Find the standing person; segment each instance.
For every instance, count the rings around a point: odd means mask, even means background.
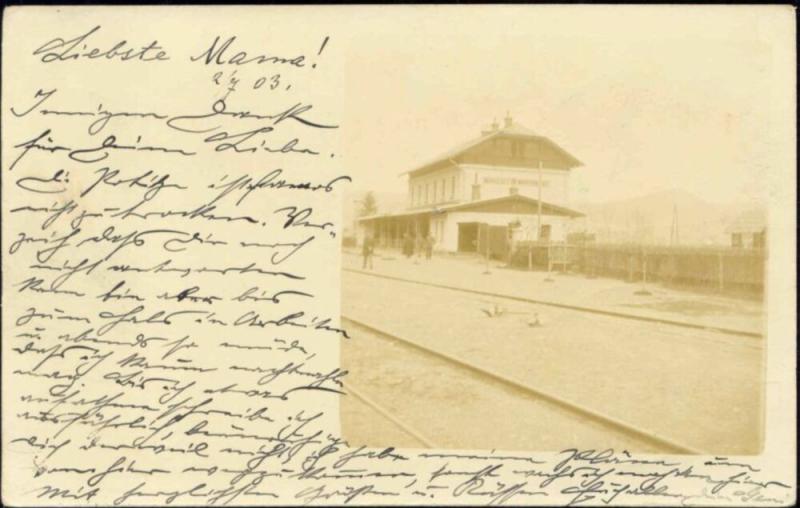
[[[405,258],[410,258],[413,254],[414,247],[414,243],[412,237],[407,231],[404,236],[403,243],[403,254],[407,257]]]
[[[434,235],[429,234],[426,238],[425,246],[426,260],[431,260],[433,248],[435,244],[435,240],[433,236]]]
[[[368,264],[370,271],[373,267],[374,241],[370,235],[366,235],[363,241],[362,246],[362,256],[363,258],[362,269],[366,269]]]
[[[420,258],[422,258],[423,252],[425,249],[426,239],[420,233],[415,236],[415,251],[416,255],[415,264],[418,264]]]

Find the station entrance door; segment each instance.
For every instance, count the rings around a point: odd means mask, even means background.
[[[509,253],[510,246],[509,231],[509,227],[499,225],[497,226],[481,223],[478,228],[478,251],[481,255],[486,256],[488,251],[489,257],[500,259],[506,259]]]
[[[481,224],[477,222],[466,222],[462,223],[458,223],[458,252],[476,252],[478,249],[478,229]]]

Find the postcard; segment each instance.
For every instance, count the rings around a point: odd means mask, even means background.
[[[2,502],[9,506],[416,506],[429,505],[790,506],[796,501],[796,26],[790,6],[421,5],[417,6],[203,6],[13,6],[4,10],[2,76]]]

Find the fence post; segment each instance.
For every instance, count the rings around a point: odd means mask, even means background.
[[[723,256],[722,252],[718,252],[718,267],[719,287],[719,291],[723,292],[724,288],[724,269]]]
[[[588,262],[586,252],[586,245],[581,243],[580,247],[575,247],[580,249],[579,254],[577,257],[580,261],[580,269],[584,274],[584,275],[588,276]]]
[[[547,263],[548,269],[546,278],[543,280],[546,282],[553,282],[553,279],[551,278],[552,262],[552,253],[550,240],[548,238],[547,249]]]
[[[641,288],[633,294],[640,295],[649,295],[653,294],[649,292],[646,287],[647,281],[647,256],[644,247],[641,252],[642,268],[642,275]]]
[[[631,282],[634,280],[633,269],[633,261],[634,259],[633,254],[629,254],[628,259],[629,259],[628,268],[628,281]]]
[[[669,271],[669,284],[672,285],[677,275],[678,259],[677,252],[673,252],[670,258]]]
[[[646,254],[642,254],[643,259],[642,264],[643,262],[643,284],[647,284],[647,259]]]

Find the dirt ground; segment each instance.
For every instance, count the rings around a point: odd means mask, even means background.
[[[342,274],[342,314],[460,357],[507,376],[682,443],[712,454],[756,454],[761,446],[764,340],[646,322],[639,322],[481,296],[372,277],[347,271]],[[626,305],[648,303],[658,308],[638,307],[635,312],[652,312],[677,320],[705,319],[714,326],[758,328],[763,317],[757,312],[758,303],[666,291],[647,297],[635,297],[630,285],[616,281],[590,280],[556,275],[555,282],[543,283],[541,273],[524,273],[528,278],[516,276],[516,285],[493,273],[473,282],[469,271],[451,285],[472,285],[487,291],[515,290],[543,300],[559,298],[587,306],[605,306],[622,312]],[[381,392],[392,378],[380,375],[395,361],[387,351],[372,357],[370,339],[361,335],[343,345],[343,364],[351,373],[348,380],[385,398],[391,394]],[[451,260],[433,260],[427,265],[402,266],[389,260],[376,259],[382,272],[405,277],[422,277],[429,272],[441,284],[449,272],[469,265],[467,260],[438,271]],[[534,415],[517,418],[518,408],[502,413],[514,416],[521,433]],[[399,364],[399,376],[403,369],[418,371],[413,361]],[[484,441],[485,433],[474,448],[501,447]],[[504,311],[496,318],[485,314],[496,305]],[[443,407],[448,401],[431,399],[421,403]],[[725,319],[729,314],[738,317],[734,326]],[[684,302],[697,302],[687,312]],[[347,419],[343,414],[343,427],[347,436]],[[430,425],[434,425],[438,415],[432,414]],[[529,325],[538,318],[541,326]],[[429,379],[418,372],[419,380]],[[462,446],[466,438],[456,439]]]
[[[491,261],[487,275],[485,261],[474,257],[446,255],[435,255],[432,260],[408,260],[394,250],[379,250],[374,257],[374,272],[382,274],[463,288],[480,290],[580,306],[594,307],[607,310],[757,333],[763,333],[766,320],[762,300],[729,296],[722,294],[704,293],[668,288],[656,283],[642,284],[607,278],[590,279],[580,274],[551,273],[552,282],[545,282],[547,273],[539,271],[530,272],[505,268],[502,263]],[[361,269],[361,259],[355,252],[345,251],[342,261],[344,268]],[[641,296],[636,294],[644,286],[651,295]]]
[[[444,360],[423,353],[400,343],[383,339],[356,327],[353,331],[354,341],[347,344],[347,367],[356,369],[358,380],[358,391],[366,394],[408,427],[423,435],[435,448],[516,450],[521,449],[555,452],[572,447],[583,448],[599,447],[648,453],[663,451],[658,446],[607,427],[593,420],[576,418],[574,414],[539,398],[524,394],[501,383],[477,376]],[[342,408],[344,437],[351,444],[376,447],[401,446],[394,439],[399,438],[401,443],[409,443],[405,433],[396,425],[374,412],[371,416],[357,397],[343,397]],[[366,427],[360,418],[369,418],[375,423]],[[421,447],[420,442],[411,441],[411,447]]]

